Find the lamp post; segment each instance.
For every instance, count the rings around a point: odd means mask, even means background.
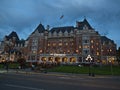
[[[109,60],[111,69],[111,73],[113,76],[113,72],[112,63],[112,57],[110,57],[110,62]]]
[[[90,75],[94,76],[94,72],[91,73],[91,63],[92,65],[91,61],[93,60],[91,56],[89,54],[86,59],[87,62],[88,60],[89,64],[89,76],[92,76]]]

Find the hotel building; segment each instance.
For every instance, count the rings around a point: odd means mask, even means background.
[[[53,27],[51,30],[48,25],[46,29],[45,29],[43,25],[40,23],[38,26],[29,36],[26,41],[24,49],[24,52],[23,52],[28,63],[29,62],[48,63],[53,63],[70,64],[83,63],[90,62],[101,63],[99,62],[106,64],[110,62],[114,62],[116,59],[116,45],[113,40],[110,39],[105,36],[101,36],[98,32],[94,30],[92,26],[90,25],[86,19],[84,19],[84,20],[80,22],[78,21],[76,22],[76,26],[71,26],[57,27]],[[88,55],[91,58],[87,59]]]

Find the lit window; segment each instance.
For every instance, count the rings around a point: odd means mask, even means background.
[[[62,46],[62,43],[59,43],[59,46]]]
[[[110,53],[112,50],[113,49],[110,49]]]
[[[91,40],[91,43],[93,43],[93,40]]]
[[[69,43],[66,43],[66,47],[68,44]]]
[[[89,48],[89,46],[87,45],[82,46],[85,48]]]
[[[75,51],[78,52],[78,50]]]
[[[97,52],[97,55],[99,55],[99,52]]]
[[[98,43],[95,44],[98,45]]]
[[[56,43],[53,43],[53,46],[56,46]]]
[[[50,44],[47,45],[50,46]]]
[[[70,50],[66,51],[69,52],[70,52]]]
[[[36,52],[37,51],[33,51],[34,55]]]
[[[90,47],[93,48],[93,46]]]
[[[70,44],[73,45],[73,44],[74,43]]]
[[[78,47],[81,48],[81,46]]]
[[[40,54],[42,51],[43,50],[40,50]]]

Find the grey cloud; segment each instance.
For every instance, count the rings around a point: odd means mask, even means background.
[[[28,36],[37,26],[40,22],[46,26],[48,24],[50,24],[51,27],[57,26],[68,25],[75,25],[76,20],[78,21],[83,19],[85,15],[86,17],[92,26],[101,33],[107,33],[109,37],[114,39],[115,41],[116,39],[118,44],[119,38],[114,36],[112,33],[115,32],[116,36],[120,33],[120,20],[119,22],[120,14],[120,0],[77,0],[70,0],[68,3],[68,0],[0,0],[0,33],[2,33],[6,34],[11,31],[14,30],[21,36],[27,38],[26,36]],[[59,18],[63,13],[64,17],[61,21]],[[24,32],[25,35],[21,34]]]

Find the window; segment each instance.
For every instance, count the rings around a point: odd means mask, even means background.
[[[84,43],[88,43],[88,40],[85,40]]]
[[[89,45],[84,45],[83,48],[87,48],[85,49],[89,48]]]
[[[49,46],[50,46],[49,42],[48,45]]]
[[[112,49],[110,49],[110,52],[112,52]]]
[[[81,45],[78,47],[81,48]]]
[[[59,43],[59,46],[62,46],[62,43]]]
[[[68,44],[69,43],[66,43],[66,47]]]
[[[96,45],[99,45],[97,42]]]
[[[83,30],[88,30],[88,26],[86,25],[84,25]]]
[[[36,54],[36,51],[32,51],[33,54]]]
[[[99,52],[97,52],[97,55],[99,55]]]
[[[40,53],[42,53],[42,50],[40,50]]]
[[[88,54],[89,52],[89,50],[84,50],[84,52],[83,50],[84,54]]]
[[[91,40],[91,44],[92,43],[95,41]]]
[[[71,43],[72,46],[75,44]]]
[[[91,48],[94,48],[92,44]]]
[[[75,51],[78,52],[78,50]]]
[[[53,43],[53,46],[56,46],[56,43]]]

